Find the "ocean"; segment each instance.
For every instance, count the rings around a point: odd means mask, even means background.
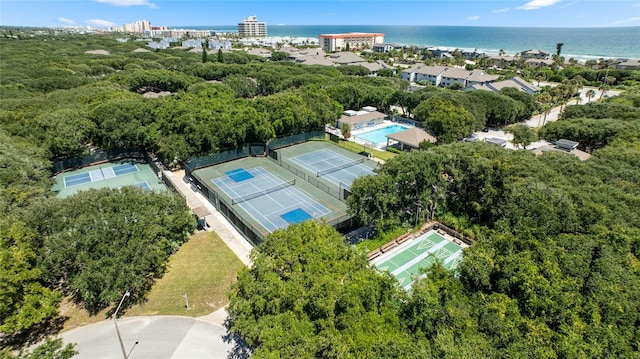
[[[640,27],[592,28],[544,28],[498,27],[440,26],[341,25],[268,25],[268,36],[312,37],[317,38],[318,34],[356,32],[372,32],[385,34],[384,42],[404,45],[443,46],[465,49],[476,49],[491,54],[497,54],[501,48],[508,54],[513,54],[530,49],[540,49],[552,54],[556,53],[556,43],[564,43],[561,55],[568,59],[572,57],[577,59],[620,58],[640,58]],[[236,30],[238,26],[232,25],[224,26],[185,26],[172,28],[188,28],[218,30]]]

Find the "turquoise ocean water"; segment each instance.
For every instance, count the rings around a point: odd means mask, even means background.
[[[432,26],[348,25],[268,25],[268,36],[312,37],[317,38],[318,34],[354,32],[380,32],[385,34],[385,43],[393,43],[405,45],[446,46],[464,49],[477,49],[492,54],[502,49],[510,55],[528,49],[539,49],[552,53],[556,53],[556,43],[563,42],[562,55],[567,59],[572,57],[584,59],[595,58],[640,58],[640,27],[596,28],[537,28],[501,27]],[[184,26],[180,28],[189,28],[219,30],[235,30],[238,26],[232,25],[224,26]]]

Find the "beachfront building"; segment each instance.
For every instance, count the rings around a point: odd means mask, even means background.
[[[503,55],[503,56],[496,55],[494,56],[489,56],[486,62],[491,65],[489,66],[494,66],[498,68],[504,68],[511,64],[515,64],[518,63],[518,59],[516,57],[512,56]]]
[[[434,86],[441,87],[449,87],[455,83],[459,83],[463,88],[472,85],[480,85],[495,82],[499,76],[490,75],[481,70],[477,70],[469,71],[461,68],[441,66],[428,66],[423,64],[419,64],[411,68],[402,71],[402,78],[413,83],[426,80]]]
[[[531,50],[526,50],[521,52],[520,54],[521,58],[528,59],[545,59],[549,58],[550,54],[542,50],[537,50],[529,49]]]
[[[256,15],[245,18],[242,22],[238,23],[238,33],[240,37],[267,37],[267,23],[258,21]]]
[[[555,62],[551,59],[528,59],[524,62],[532,69],[545,68],[551,67],[554,63]]]
[[[397,44],[386,44],[383,43],[379,44],[375,44],[372,48],[373,51],[379,53],[388,53],[395,50],[396,51],[401,51],[406,48],[405,47],[405,46]]]
[[[322,34],[318,35],[320,45],[325,51],[332,52],[349,49],[361,49],[365,47],[371,48],[375,45],[384,43],[384,33],[344,33],[342,34]]]
[[[617,70],[640,69],[640,60],[636,59],[626,59],[616,64],[615,67]]]

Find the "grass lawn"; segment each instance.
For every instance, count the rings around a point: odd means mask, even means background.
[[[234,253],[228,248],[215,232],[206,232],[202,231],[195,234],[169,260],[168,269],[163,278],[157,281],[148,294],[146,303],[129,308],[123,313],[125,317],[145,315],[173,315],[200,316],[208,314],[228,304],[226,293],[230,286],[235,282],[238,271],[244,266]],[[87,312],[64,300],[61,306],[61,314],[69,318],[64,326],[65,330],[106,319],[107,309],[91,317]],[[190,310],[186,309],[184,295],[187,294]]]
[[[386,151],[380,151],[375,149],[367,148],[360,144],[355,143],[350,141],[340,140],[337,145],[347,150],[355,153],[359,153],[363,151],[369,152],[372,156],[380,159],[386,161],[396,156],[396,154]],[[334,143],[336,142],[331,142]]]
[[[148,295],[148,301],[141,305],[137,305],[127,310],[124,316],[153,315],[174,315],[201,316],[212,312],[224,306],[228,303],[226,292],[235,281],[239,270],[244,266],[238,258],[214,232],[198,232],[170,259],[167,272],[164,277],[156,282]],[[189,307],[187,311],[185,303],[184,294],[188,296]]]

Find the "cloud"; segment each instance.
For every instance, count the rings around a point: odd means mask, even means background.
[[[91,19],[84,21],[88,24],[97,27],[111,27],[116,26],[116,24],[112,22],[106,20],[98,19]]]
[[[640,17],[632,17],[634,18],[630,18],[616,21],[614,24],[621,24],[631,22],[640,22]]]
[[[136,6],[147,6],[151,8],[156,8],[156,5],[152,3],[149,3],[149,0],[95,0],[96,2],[109,4],[111,5],[123,7]]]
[[[508,7],[506,8],[499,9],[493,10],[492,9],[492,13],[501,13],[509,11],[511,9]]]
[[[474,21],[479,19],[481,17],[476,15],[475,16],[471,16],[467,17],[467,21],[468,20]]]
[[[75,24],[75,22],[74,20],[62,17],[59,17],[57,20],[57,21],[66,25],[71,25]]]
[[[518,8],[518,9],[523,10],[536,10],[544,7],[551,6],[561,1],[562,0],[533,0],[519,7]]]

